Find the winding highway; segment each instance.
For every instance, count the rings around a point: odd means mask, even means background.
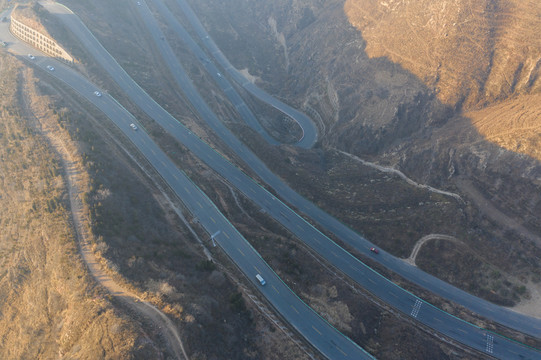
[[[320,352],[329,359],[373,359],[373,357],[348,338],[339,332],[298,298],[274,272],[201,190],[187,177],[147,134],[134,116],[125,109],[113,98],[104,92],[99,97],[94,94],[97,87],[71,68],[43,54],[37,55],[30,61],[25,54],[36,54],[37,50],[19,42],[6,31],[7,26],[0,25],[1,38],[9,40],[11,52],[16,54],[68,85],[80,95],[99,109],[112,121],[137,148],[162,177],[209,234],[217,234],[213,238],[281,315]],[[192,146],[206,146],[201,140],[185,127],[176,128],[176,135],[181,137],[183,142]],[[267,281],[263,287],[254,275],[259,274]],[[137,130],[132,129],[131,124],[137,124]],[[51,65],[55,70],[48,70]]]
[[[61,11],[58,6],[48,5],[49,10],[57,14],[91,51],[98,61],[111,75],[123,89],[140,107],[202,160],[263,208],[272,216],[334,265],[376,296],[415,319],[462,343],[489,355],[503,359],[535,359],[540,357],[539,352],[498,335],[490,333],[454,317],[436,308],[398,287],[363,264],[318,231],[294,212],[200,140],[196,141],[186,141],[196,136],[185,137],[186,129],[156,103],[124,72],[76,17],[65,10]],[[266,178],[260,175],[267,183],[274,176],[275,182],[269,184],[292,203],[299,202],[303,206],[302,210],[307,214],[311,211],[315,214],[322,213],[326,216],[348,230],[353,234],[353,239],[345,238],[358,246],[364,254],[371,255],[368,251],[371,244],[301,197],[285,185],[258,160],[246,161],[254,155],[240,143],[234,149],[258,174],[268,172],[273,176]],[[160,34],[159,26],[152,24],[151,15],[147,8],[142,6],[140,11],[151,33]],[[391,262],[397,259],[382,251],[377,260]],[[430,280],[430,275],[420,272]],[[290,191],[294,198],[286,196]],[[400,260],[399,264],[408,265]],[[531,318],[525,317],[531,322]]]
[[[248,80],[235,68],[231,64],[215,43],[202,25],[197,17],[185,0],[176,0],[180,7],[187,17],[208,51],[235,81],[251,94],[296,121],[303,130],[303,136],[296,145],[303,148],[310,148],[316,143],[318,136],[317,125],[305,114],[275,98]]]
[[[208,73],[233,105],[245,123],[262,136],[269,144],[276,145],[281,144],[268,134],[261,125],[252,111],[226,77],[221,74],[220,71],[207,55],[192,38],[184,28],[160,0],[154,3],[159,9],[160,13],[165,19],[168,24],[182,39],[189,49],[199,60]],[[171,70],[177,64],[176,56],[168,43],[164,43],[160,48],[164,59],[174,62],[174,65],[168,64]],[[181,78],[176,81],[188,78],[184,69],[180,68],[179,72],[183,74]],[[143,10],[148,11],[146,3],[140,2]],[[198,93],[194,87],[188,94],[194,93]],[[205,112],[205,116],[213,116],[213,114],[209,114]],[[198,101],[192,97],[191,101]]]
[[[512,311],[478,298],[472,295],[427,274],[416,267],[383,251],[375,259],[390,269],[400,274],[409,280],[443,297],[453,301],[485,317],[517,330],[536,337],[541,337],[541,321]],[[288,187],[260,162],[248,149],[244,148],[232,139],[233,135],[223,129],[214,128],[226,142],[263,180],[277,191],[280,196],[312,218],[324,227],[337,235],[345,242],[367,256],[373,255],[369,250],[374,245],[299,195]],[[192,25],[197,26],[197,32],[204,42],[214,44],[200,23],[184,0],[177,0],[185,13],[191,20]],[[281,223],[300,238],[308,243],[311,237],[294,230],[299,228],[299,223],[291,226],[280,221],[281,215],[284,219],[292,217],[293,213],[284,209],[279,216],[273,216]],[[252,194],[248,193],[237,186],[242,191],[249,197],[270,213],[273,213],[267,208],[270,200],[258,202]],[[146,23],[151,33],[153,33],[151,20],[146,19]],[[185,31],[178,34],[186,42],[185,36],[188,36]],[[146,12],[140,12],[144,20],[150,15]],[[162,4],[158,8],[162,15],[165,10]],[[170,61],[172,71],[174,71],[175,63]],[[341,270],[347,273],[343,266],[337,265]],[[154,3],[161,3],[161,0],[150,0]],[[329,257],[319,253],[329,261]],[[167,21],[171,25],[173,21]],[[173,26],[173,31],[177,28]]]
[[[383,251],[375,260],[411,281],[445,298],[453,301],[487,318],[519,331],[541,339],[541,320],[523,315],[478,298],[427,274],[418,268],[407,263]],[[346,243],[367,256],[373,255],[369,250],[374,245],[349,228],[308,201],[283,184],[284,183],[269,171],[260,171],[264,167],[259,164],[255,165],[254,159],[241,154],[246,152],[230,145],[233,150],[237,152],[253,170],[283,198],[328,230],[335,234]],[[232,67],[212,40],[185,0],[176,0],[201,39],[202,41],[224,67]],[[163,0],[149,0],[154,3],[159,3]],[[185,35],[178,33],[184,39]],[[243,76],[235,70],[240,76]]]

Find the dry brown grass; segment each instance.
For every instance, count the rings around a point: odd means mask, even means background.
[[[12,12],[12,16],[16,19],[38,31],[46,36],[51,37],[51,36],[45,27],[41,23],[36,12],[34,7],[35,3],[31,1],[29,4],[16,4]]]
[[[404,1],[346,0],[344,10],[351,24],[361,31],[367,43],[366,51],[370,57],[387,57],[418,76],[430,88],[435,89],[441,102],[453,105],[464,100],[467,107],[503,98],[515,92],[531,92],[539,89],[541,85],[538,78],[540,70],[541,40],[537,34],[541,28],[541,2],[515,0],[506,2],[483,0],[437,1],[426,0]]]
[[[466,115],[471,119],[473,125],[484,138],[510,151],[527,155],[541,161],[541,95],[536,94],[534,95],[525,95],[490,106],[480,110],[468,112]]]
[[[79,256],[69,215],[62,169],[58,160],[47,144],[34,129],[33,125],[22,109],[18,92],[21,67],[12,57],[0,55],[0,94],[1,108],[0,119],[0,181],[2,188],[0,199],[0,215],[2,230],[0,234],[0,359],[48,359],[66,356],[72,358],[130,358],[134,349],[146,347],[141,330],[135,323],[116,311],[108,300],[92,286],[92,282]]]

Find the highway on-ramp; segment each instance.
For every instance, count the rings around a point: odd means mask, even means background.
[[[119,84],[127,93],[136,91],[138,100],[148,98],[147,101],[137,101],[138,105],[174,136],[204,161],[271,214],[275,218],[328,260],[377,296],[409,315],[446,335],[478,350],[503,359],[537,358],[540,354],[534,349],[528,348],[497,335],[489,333],[439,310],[424,302],[393,284],[361,263],[320,233],[290,209],[253,181],[204,143],[191,144],[185,141],[179,133],[186,130],[142,91],[130,78],[127,83],[122,83],[123,76]],[[114,73],[124,73],[113,60],[101,64],[114,77]],[[81,24],[75,25],[75,30],[69,21],[79,21],[75,16],[63,17],[68,25],[76,33]],[[85,45],[90,46],[92,52],[99,51],[101,45],[89,44],[85,41]],[[106,53],[99,53],[96,58],[108,57]],[[89,41],[97,42],[92,36],[87,34]],[[112,68],[107,69],[108,64],[113,64]],[[383,253],[382,257],[391,255]]]
[[[199,21],[197,17],[187,3],[183,0],[177,0],[178,3],[205,46],[210,53],[233,79],[246,90],[254,96],[288,116],[297,122],[303,131],[303,136],[296,145],[305,148],[310,148],[316,143],[318,136],[318,129],[314,122],[305,114],[275,98],[245,78],[243,74],[233,67],[229,61],[217,46]]]
[[[189,49],[200,61],[203,66],[230,101],[246,124],[263,137],[269,144],[278,145],[278,141],[268,134],[266,130],[261,125],[254,114],[235,88],[210,59],[207,55],[192,38],[182,25],[173,15],[161,1],[156,1],[155,4],[166,21],[169,26],[180,36]],[[164,59],[177,62],[176,56],[167,43],[165,47],[161,49]],[[140,2],[142,9],[148,11],[146,3]],[[198,92],[195,88],[187,94],[189,95]],[[186,73],[182,68],[181,70],[185,75]],[[182,77],[188,78],[187,74]],[[189,99],[193,102],[195,100]]]

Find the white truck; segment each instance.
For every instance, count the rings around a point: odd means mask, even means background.
[[[260,283],[263,287],[266,283],[266,282],[260,274],[258,274],[257,273],[256,278]]]

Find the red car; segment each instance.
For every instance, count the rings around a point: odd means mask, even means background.
[[[372,247],[371,249],[370,247],[370,251],[374,252],[376,254],[380,253],[379,252],[379,250],[374,247]]]

